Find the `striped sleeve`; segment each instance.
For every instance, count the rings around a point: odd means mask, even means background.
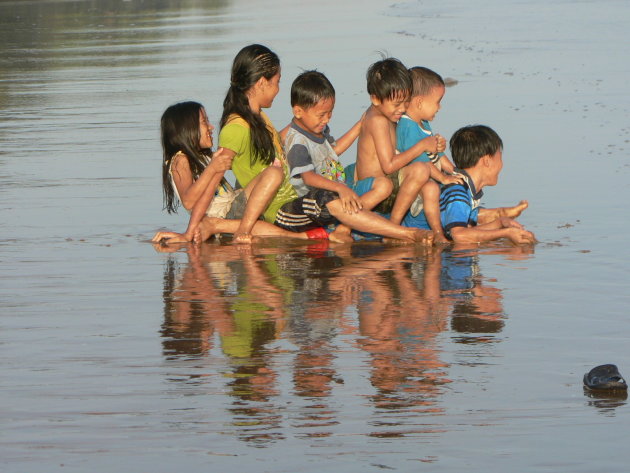
[[[446,186],[442,191],[440,201],[440,213],[442,225],[446,235],[450,238],[450,230],[455,227],[467,227],[472,211],[471,203],[468,189],[462,185],[457,184]]]

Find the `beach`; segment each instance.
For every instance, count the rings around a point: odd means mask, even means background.
[[[476,6],[464,1],[324,2],[301,5],[285,1],[103,1],[0,1],[0,220],[0,379],[1,466],[3,472],[75,471],[82,472],[252,469],[265,472],[364,471],[625,471],[630,455],[620,446],[629,418],[626,396],[595,396],[583,390],[582,375],[598,364],[615,363],[623,375],[630,374],[627,247],[630,224],[622,203],[630,198],[630,98],[625,87],[630,67],[629,3],[620,1],[548,2],[488,1]],[[483,205],[494,208],[528,200],[530,206],[519,219],[540,241],[534,247],[514,247],[504,242],[470,248],[437,249],[369,243],[346,245],[269,239],[247,247],[218,243],[167,249],[149,243],[158,229],[185,230],[187,214],[168,215],[162,208],[159,118],[166,107],[183,99],[203,102],[211,122],[218,126],[233,56],[248,43],[264,43],[279,55],[282,66],[281,90],[268,114],[279,130],[290,121],[289,88],[294,77],[307,68],[324,72],[336,88],[336,106],[330,126],[333,136],[343,135],[370,105],[365,84],[366,68],[384,55],[433,69],[451,82],[432,127],[447,138],[461,126],[478,123],[491,126],[502,136],[504,166],[498,186],[484,189]],[[355,145],[340,157],[346,165],[356,159]]]

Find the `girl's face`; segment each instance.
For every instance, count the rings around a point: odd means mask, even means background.
[[[269,108],[272,104],[279,91],[279,84],[281,76],[280,69],[278,73],[273,76],[268,80],[263,77],[262,79],[260,97],[259,103],[261,108]]]
[[[199,145],[200,149],[212,148],[213,143],[212,132],[214,128],[208,119],[205,109],[201,108],[199,111]]]

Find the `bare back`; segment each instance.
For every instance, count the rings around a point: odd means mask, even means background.
[[[367,110],[359,136],[357,146],[356,172],[359,180],[371,177],[378,177],[388,175],[396,170],[391,168],[391,162],[396,153],[395,145],[396,141],[396,135],[395,124],[372,107]]]

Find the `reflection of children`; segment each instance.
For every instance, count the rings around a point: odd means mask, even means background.
[[[270,107],[279,90],[280,64],[277,55],[264,46],[255,44],[242,48],[233,61],[231,86],[224,102],[224,110],[221,122],[220,144],[234,158],[232,169],[241,186],[246,186],[253,181],[257,181],[262,185],[279,189],[273,198],[261,200],[258,205],[264,210],[264,219],[287,230],[323,233],[322,238],[327,236],[321,228],[338,220],[352,228],[394,238],[412,241],[424,240],[430,243],[424,232],[416,230],[412,232],[364,210],[347,214],[336,193],[322,189],[316,189],[299,198],[288,177],[288,165],[281,146],[279,135],[261,109]]]
[[[192,241],[199,227],[200,239],[205,239],[215,233],[252,232],[256,235],[289,236],[300,238],[309,238],[304,234],[289,233],[262,221],[251,221],[245,225],[242,220],[234,220],[241,218],[246,202],[246,195],[249,189],[239,193],[232,203],[231,209],[227,214],[228,219],[210,217],[206,215],[216,194],[225,191],[224,172],[230,168],[233,159],[223,149],[211,154],[213,126],[209,122],[204,107],[196,102],[182,102],[166,108],[161,120],[161,137],[163,152],[163,188],[165,207],[169,213],[175,212],[180,202],[192,214],[185,234],[170,232],[159,232],[153,237],[153,241],[166,240],[171,243]]]
[[[413,83],[413,93],[406,112],[401,118],[396,127],[396,137],[397,149],[401,152],[408,150],[421,140],[434,135],[431,129],[430,123],[440,108],[440,104],[445,92],[445,85],[443,80],[438,74],[431,70],[423,67],[414,67],[409,70]],[[436,243],[445,243],[449,241],[443,235],[440,222],[439,205],[440,189],[438,183],[445,185],[463,181],[461,177],[451,175],[454,171],[454,166],[443,152],[435,154],[424,151],[413,160],[428,163],[432,179],[420,189],[421,199],[416,200],[420,205],[414,204],[411,208],[412,215],[417,216],[424,206],[426,219],[434,233]],[[443,140],[440,135],[435,135],[438,139]]]
[[[390,215],[390,220],[395,223],[400,223],[419,193],[422,186],[428,182],[431,170],[425,162],[410,163],[414,158],[424,152],[436,152],[443,151],[445,143],[433,136],[425,138],[406,151],[396,154],[396,144],[395,125],[404,113],[412,90],[412,82],[408,71],[401,62],[393,58],[387,58],[372,64],[367,72],[367,88],[372,104],[366,113],[357,145],[356,181],[354,188],[360,196],[372,188],[372,178],[386,176],[391,180],[393,190],[390,196],[374,210]]]
[[[513,219],[522,213],[528,205],[525,200],[513,207],[489,209],[480,209],[479,204],[483,194],[482,188],[496,185],[502,166],[502,141],[495,131],[484,125],[476,125],[462,128],[456,131],[450,141],[452,156],[457,167],[456,171],[464,176],[464,183],[447,185],[441,192],[440,203],[441,223],[446,237],[457,243],[470,243],[485,242],[506,237],[516,244],[535,243],[534,235]],[[428,225],[423,211],[416,218],[408,214],[405,219],[405,224],[427,229]]]

